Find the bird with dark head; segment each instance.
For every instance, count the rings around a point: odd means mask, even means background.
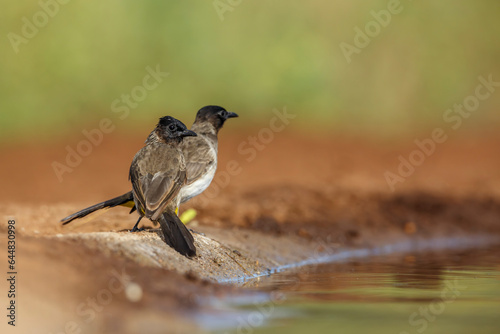
[[[150,219],[154,224],[159,223],[166,243],[183,255],[190,257],[196,255],[196,249],[194,245],[194,240],[191,234],[176,215],[176,209],[181,202],[180,192],[186,181],[186,163],[180,145],[184,137],[196,136],[195,132],[188,130],[183,123],[172,117],[167,116],[160,119],[159,123],[149,136],[145,146],[137,152],[132,161],[129,173],[129,178],[132,184],[132,193],[135,206],[140,216],[139,221],[143,217]]]
[[[228,111],[222,107],[213,105],[209,105],[202,108],[197,112],[195,120],[191,128],[197,135],[196,137],[188,136],[181,141],[179,145],[185,158],[187,179],[180,192],[180,203],[183,203],[200,194],[207,189],[214,177],[217,167],[218,141],[218,133],[228,119],[238,117],[236,113]],[[80,219],[92,213],[101,210],[105,210],[117,206],[124,206],[132,208],[131,213],[136,209],[132,191],[122,195],[86,208],[67,217],[62,219],[63,224],[67,224],[76,219]],[[161,119],[155,130],[149,136],[145,143],[169,139],[172,135],[168,131],[174,131],[174,126],[169,120],[174,118],[168,116]],[[182,134],[186,130],[177,128],[177,134]],[[131,231],[137,231],[138,221]]]
[[[220,106],[207,106],[200,109],[197,114],[191,129],[196,132],[198,136],[185,141],[181,145],[186,159],[187,169],[187,182],[181,191],[181,203],[185,203],[192,198],[200,194],[207,189],[214,177],[217,167],[218,141],[218,133],[227,119],[238,117],[237,113],[229,112]]]
[[[162,141],[166,143],[172,141],[181,142],[184,137],[193,136],[197,136],[195,132],[187,129],[187,127],[180,121],[170,116],[167,116],[160,118],[158,123],[155,129],[151,133],[145,143],[157,141]]]
[[[237,113],[227,111],[223,107],[212,105],[206,106],[200,109],[197,113],[195,121],[193,125],[206,125],[211,124],[216,133],[222,128],[224,124],[227,119],[232,118],[238,117]]]

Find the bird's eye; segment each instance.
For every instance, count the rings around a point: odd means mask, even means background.
[[[175,131],[176,129],[176,125],[174,124],[170,124],[168,128],[170,129],[168,130]]]
[[[226,110],[222,110],[220,113],[220,114],[222,117],[226,117],[227,115],[227,111]]]

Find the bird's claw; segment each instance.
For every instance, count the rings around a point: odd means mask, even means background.
[[[189,229],[190,232],[196,234],[203,236],[205,236],[205,233],[199,232],[192,229]]]

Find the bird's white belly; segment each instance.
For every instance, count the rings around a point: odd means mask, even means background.
[[[196,181],[189,185],[185,186],[181,189],[181,204],[200,194],[208,188],[214,177],[217,167],[215,163],[206,174],[202,177]]]

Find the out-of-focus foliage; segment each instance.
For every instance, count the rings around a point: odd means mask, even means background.
[[[121,114],[112,112],[112,103],[142,84],[147,66],[170,73],[157,88],[150,91],[120,124],[131,128],[137,121],[154,123],[158,115],[173,114],[190,123],[196,110],[205,104],[219,104],[245,115],[248,122],[267,120],[272,109],[287,106],[288,110],[304,115],[303,121],[350,130],[372,130],[395,134],[410,130],[417,126],[442,123],[443,112],[474,92],[479,77],[491,74],[500,82],[500,19],[500,2],[493,0],[476,2],[464,0],[422,1],[400,0],[400,14],[392,15],[389,23],[374,34],[368,45],[352,55],[349,64],[340,46],[342,42],[354,45],[356,26],[364,31],[367,24],[377,22],[372,13],[387,9],[389,1],[329,1],[325,0],[219,1],[73,1],[55,6],[56,0],[42,0],[53,14],[43,26],[44,17],[39,1],[6,1],[2,6],[0,29],[2,34],[0,60],[0,129],[3,136],[35,129],[39,135],[57,134],[63,129],[81,130],[80,122],[98,121],[104,117],[115,119]],[[499,121],[500,90],[480,105],[468,124],[481,126]],[[27,38],[14,50],[11,32],[21,37],[27,21],[41,25],[31,38]]]

